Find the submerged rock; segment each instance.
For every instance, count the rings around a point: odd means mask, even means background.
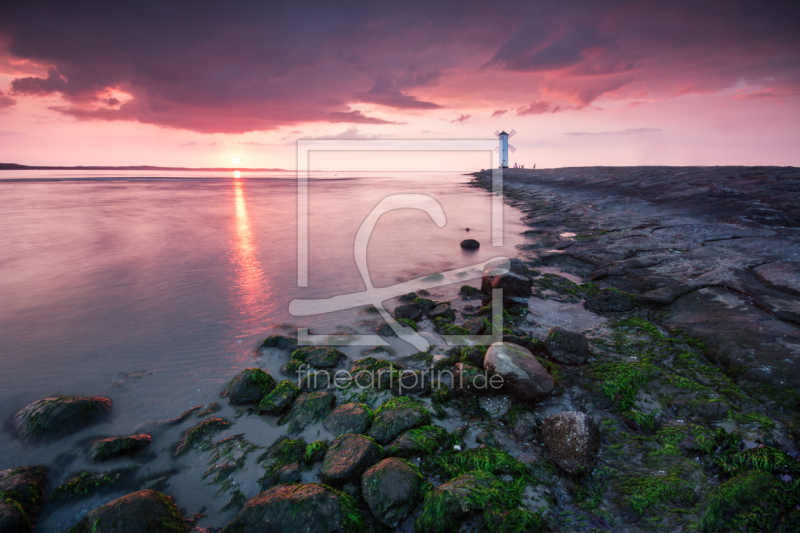
[[[512,261],[510,270],[506,270],[497,262],[491,262],[484,266],[482,277],[481,291],[490,297],[493,289],[503,289],[503,300],[510,303],[526,303],[532,294],[532,281],[522,272],[527,271],[527,267],[519,260],[520,267]]]
[[[545,418],[542,424],[541,433],[549,457],[556,465],[569,474],[574,475],[586,474],[592,470],[600,445],[600,439],[599,430],[591,418],[587,414],[579,412],[561,412]]]
[[[43,466],[24,466],[0,471],[0,531],[18,532],[27,532],[32,530],[45,499],[45,490],[47,482],[47,469]]]
[[[459,294],[464,298],[469,299],[478,298],[482,298],[486,296],[480,289],[473,287],[469,285],[463,285],[460,289]]]
[[[76,525],[69,529],[67,533],[176,533],[189,531],[186,524],[170,498],[154,490],[142,490],[117,499],[90,512]]]
[[[413,510],[419,498],[419,492],[423,479],[416,469],[404,460],[396,458],[388,458],[371,467],[363,474],[361,484],[363,497],[376,519],[384,525],[393,528]]]
[[[476,250],[480,247],[480,243],[477,240],[473,239],[468,239],[461,241],[460,245],[462,249],[469,250]]]
[[[276,348],[293,351],[297,349],[298,346],[297,339],[280,335],[273,335],[266,338],[261,344],[260,348]]]
[[[87,497],[114,488],[115,486],[129,478],[133,471],[130,469],[121,469],[108,472],[93,472],[83,471],[73,476],[53,490],[51,499],[54,501]]]
[[[259,368],[248,368],[239,372],[231,379],[222,396],[228,398],[230,405],[237,405],[254,404],[260,402],[264,396],[270,393],[276,386],[274,378],[270,374]]]
[[[287,410],[300,392],[299,387],[292,382],[287,380],[283,380],[278,382],[274,389],[261,400],[258,407],[259,414],[264,413],[275,415],[281,414]]]
[[[413,303],[407,304],[396,307],[394,312],[396,320],[403,318],[407,319],[416,320],[421,316],[423,312],[422,308],[419,304]]]
[[[98,462],[105,461],[123,456],[129,456],[145,448],[150,445],[152,439],[151,435],[144,434],[125,437],[119,437],[111,438],[95,441],[92,445],[89,452],[89,458],[93,461]]]
[[[101,397],[58,397],[39,400],[28,405],[16,413],[13,418],[13,425],[17,435],[21,440],[29,442],[53,439],[68,433],[76,431],[96,421],[112,407],[109,399]]]
[[[508,343],[494,343],[489,348],[484,358],[483,366],[491,374],[502,376],[503,380],[502,387],[521,399],[531,401],[540,400],[550,395],[555,386],[555,382],[547,371],[532,354],[529,350],[517,345]]]
[[[624,312],[631,311],[635,306],[633,298],[626,294],[618,291],[610,290],[602,290],[592,297],[587,299],[583,304],[584,308],[597,313],[612,312]]]
[[[202,448],[209,444],[211,437],[230,427],[231,423],[221,418],[213,417],[203,421],[186,431],[179,442],[174,455],[176,457],[180,456],[195,448]]]
[[[558,362],[566,364],[581,364],[585,363],[588,357],[588,343],[585,335],[575,332],[569,331],[559,326],[551,328],[545,341],[546,348],[551,358]]]
[[[288,432],[294,434],[299,433],[311,425],[321,421],[327,416],[335,403],[335,397],[332,393],[326,392],[308,392],[300,395],[296,400],[287,414],[278,421],[278,425],[284,425],[288,424]]]
[[[422,402],[406,397],[397,397],[389,400],[376,411],[375,416],[369,435],[381,444],[389,442],[405,430],[424,425],[430,424],[431,418],[430,414]]]
[[[385,450],[387,456],[409,457],[415,455],[430,455],[440,448],[447,438],[448,434],[445,429],[434,425],[429,425],[405,431],[398,436]]]
[[[259,494],[247,502],[243,508],[221,533],[263,533],[267,532],[304,533],[350,533],[364,530],[364,520],[354,499],[346,494],[320,484],[286,484],[273,487]]]
[[[372,439],[358,434],[346,434],[337,438],[326,451],[319,478],[326,484],[333,485],[342,485],[350,481],[360,478],[361,474],[383,457],[383,449]]]
[[[337,436],[349,433],[363,434],[368,430],[372,423],[374,415],[372,411],[368,406],[358,403],[347,403],[339,406],[328,415],[323,422],[323,426],[332,433]]]

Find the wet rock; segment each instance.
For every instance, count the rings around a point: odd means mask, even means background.
[[[508,395],[498,395],[496,396],[481,397],[478,401],[481,408],[493,419],[501,419],[507,414],[512,407],[513,403],[513,399]]]
[[[480,289],[467,285],[465,285],[460,288],[459,294],[463,297],[467,299],[479,298],[483,298],[487,296]]]
[[[548,355],[544,342],[537,338],[528,336],[512,335],[503,335],[503,340],[501,342],[515,344],[525,348],[535,355],[544,356]]]
[[[275,387],[275,380],[270,374],[259,368],[247,368],[236,374],[230,381],[222,395],[227,398],[231,405],[258,404],[264,396],[270,393]]]
[[[45,499],[45,490],[47,482],[47,469],[43,466],[24,466],[0,471],[0,532],[30,531],[35,524]]]
[[[474,366],[479,368],[483,368],[483,361],[488,347],[484,346],[470,346],[464,348],[461,352],[460,357],[460,361]]]
[[[78,430],[98,420],[111,409],[111,403],[109,399],[101,397],[58,397],[39,400],[30,404],[19,411],[13,417],[13,426],[18,437],[22,440],[28,442],[50,440]]]
[[[380,374],[382,387],[395,389],[398,395],[407,395],[411,394],[421,396],[427,395],[430,391],[430,375],[417,370],[402,370],[396,377],[386,371]],[[387,384],[386,377],[393,377]]]
[[[119,457],[132,455],[150,445],[152,439],[150,435],[146,434],[141,434],[125,437],[121,437],[111,438],[95,441],[90,448],[89,455],[90,460],[97,462],[105,461]]]
[[[315,533],[349,533],[364,530],[364,520],[354,499],[344,493],[319,484],[300,484],[278,485],[259,494],[247,502],[243,508],[221,533],[262,533],[268,531],[292,533],[292,532]]]
[[[517,273],[513,271],[513,263],[511,270],[505,270],[497,263],[492,262],[484,266],[482,277],[481,291],[487,295],[491,295],[493,289],[503,289],[503,300],[509,303],[520,303],[527,302],[531,296],[532,283],[530,279],[523,274]],[[527,269],[524,264],[520,262],[525,269]]]
[[[380,460],[383,456],[383,449],[373,439],[357,434],[346,434],[338,437],[326,451],[320,475],[321,479],[324,483],[332,485],[342,485],[358,478],[371,466]]]
[[[534,414],[523,407],[519,406],[511,409],[508,414],[509,429],[516,438],[525,441],[533,440],[537,432],[539,426],[539,422]]]
[[[667,406],[672,414],[677,418],[686,418],[699,417],[707,419],[709,421],[719,421],[727,418],[729,408],[728,404],[722,401],[712,400],[695,399],[691,400],[674,400],[667,403]]]
[[[293,351],[297,349],[298,346],[297,339],[280,335],[273,335],[266,338],[261,344],[260,348],[280,348],[278,349]]]
[[[800,261],[777,261],[755,267],[753,271],[759,281],[764,284],[775,289],[785,291],[796,296],[800,296]]]
[[[584,334],[569,331],[559,326],[551,328],[545,341],[546,348],[551,358],[558,362],[566,364],[584,364],[588,358],[588,342]]]
[[[290,406],[300,392],[299,387],[292,382],[287,380],[283,380],[278,382],[274,389],[261,400],[258,406],[259,414],[266,413],[266,414],[277,415],[284,413]]]
[[[396,307],[394,313],[396,319],[407,319],[416,320],[421,317],[423,312],[420,304],[410,303],[409,304],[403,305]]]
[[[406,397],[391,398],[375,412],[375,417],[368,435],[381,444],[389,442],[402,432],[407,429],[430,424],[431,419],[430,414],[422,402]]]
[[[632,297],[619,291],[609,290],[603,290],[585,301],[583,305],[585,309],[598,313],[615,312],[626,312],[634,309],[635,303]]]
[[[371,467],[363,474],[361,484],[363,497],[376,519],[382,524],[391,528],[397,527],[400,521],[404,519],[414,508],[419,498],[419,492],[422,482],[422,476],[406,461],[396,458],[388,458]]]
[[[280,484],[300,481],[301,465],[305,461],[305,457],[308,447],[303,439],[294,439],[284,436],[275,441],[257,460],[265,471],[263,476],[259,481],[262,490]]]
[[[210,442],[211,437],[230,427],[231,423],[221,418],[213,417],[203,421],[186,431],[179,442],[174,455],[176,457],[180,456],[195,448],[202,449],[206,447]]]
[[[332,409],[335,403],[335,397],[332,393],[326,392],[310,392],[301,394],[296,400],[287,414],[279,420],[278,425],[284,425],[288,424],[288,432],[294,434],[299,433],[311,425],[324,419]]]
[[[304,459],[306,464],[311,464],[323,460],[326,453],[329,448],[329,444],[327,440],[325,441],[316,441],[308,445],[305,452]]]
[[[490,508],[484,513],[483,518],[484,524],[493,532],[514,532],[537,533],[544,533],[548,530],[545,525],[545,521],[543,517],[526,509],[519,508],[506,511],[501,511],[494,508]]]
[[[591,418],[584,413],[571,411],[559,413],[546,417],[542,423],[541,434],[550,459],[565,472],[572,475],[580,475],[588,473],[592,470],[600,445],[600,438],[599,431]]]
[[[142,490],[117,499],[90,512],[76,525],[66,533],[139,533],[147,531],[149,533],[175,533],[188,531],[186,524],[170,498],[154,490]]]
[[[440,317],[452,322],[455,320],[455,315],[451,308],[449,304],[445,303],[441,303],[437,305],[427,313],[429,318],[433,319],[440,318]]]
[[[447,431],[443,428],[433,425],[429,425],[405,431],[398,436],[385,450],[387,456],[410,457],[414,455],[428,455],[432,454],[442,446],[446,440],[448,435]]]
[[[423,531],[427,533],[437,533],[456,530],[459,524],[470,515],[483,510],[487,502],[483,493],[498,479],[493,475],[478,471],[465,474],[437,487],[426,495],[422,507],[422,512],[415,522],[415,531]]]
[[[116,486],[130,478],[134,470],[128,469],[121,469],[108,472],[93,472],[83,471],[73,476],[54,490],[51,497],[53,501],[82,498],[90,496],[116,488]]]
[[[339,406],[328,415],[323,422],[323,426],[332,433],[337,436],[349,433],[362,434],[368,430],[372,423],[374,415],[372,411],[368,406],[358,403],[347,403]]]
[[[494,390],[490,385],[489,378],[487,372],[469,364],[465,363],[458,363],[454,366],[453,375],[453,381],[452,385],[453,389],[466,393],[473,394],[486,394]]]
[[[469,335],[479,335],[483,333],[486,328],[486,325],[483,317],[474,317],[465,321],[462,326],[467,331]]]
[[[291,360],[284,365],[281,370],[285,373],[289,374],[295,372],[305,364],[315,369],[326,369],[335,367],[348,357],[342,352],[334,348],[313,346],[307,346],[295,350],[291,355]]]
[[[710,492],[705,513],[700,522],[698,531],[729,531],[742,530],[741,525],[737,523],[738,514],[747,512],[750,508],[760,507],[766,496],[777,483],[775,477],[766,472],[760,471],[750,471],[734,477],[718,485]]]
[[[425,298],[417,297],[412,303],[419,305],[423,312],[427,313],[433,309],[437,305],[432,300]]]
[[[382,337],[397,337],[397,335],[392,328],[389,323],[384,323],[379,326],[375,330],[378,335]]]
[[[473,239],[468,239],[461,241],[460,245],[462,249],[469,250],[476,250],[480,247],[480,243],[477,240]]]
[[[491,345],[484,358],[484,368],[491,374],[502,376],[502,387],[521,399],[529,401],[540,400],[550,395],[555,386],[554,380],[545,369],[528,350],[516,344],[496,343]],[[493,383],[490,378],[490,385]]]
[[[417,299],[418,297],[417,293],[412,292],[401,296],[397,299],[401,302],[411,302]]]

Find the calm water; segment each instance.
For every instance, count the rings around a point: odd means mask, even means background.
[[[297,288],[296,231],[296,183],[293,175],[271,174],[232,180],[227,174],[171,175],[142,172],[126,173],[30,172],[0,173],[0,356],[0,416],[4,421],[33,400],[59,395],[97,395],[111,398],[113,415],[108,421],[51,444],[26,448],[6,432],[0,433],[0,469],[38,463],[52,466],[52,487],[80,468],[105,469],[124,467],[125,461],[89,467],[85,461],[86,438],[131,434],[140,423],[175,417],[191,406],[217,401],[226,383],[238,370],[257,364],[281,379],[279,369],[287,354],[255,355],[255,348],[266,335],[306,325],[320,335],[340,331],[373,333],[376,322],[361,309],[299,319],[288,314],[292,299],[326,297],[365,290],[352,253],[355,234],[365,217],[385,195],[412,192],[430,195],[442,205],[448,222],[439,229],[424,212],[408,209],[384,214],[372,235],[368,252],[369,271],[376,287],[474,264],[496,256],[516,257],[523,229],[520,212],[505,205],[505,246],[490,246],[490,194],[467,186],[468,177],[454,173],[355,173],[319,174],[310,182],[309,287]],[[215,490],[201,482],[205,458],[196,453],[174,461],[170,456],[185,424],[155,438],[151,450],[157,456],[140,469],[155,474],[174,468],[181,470],[170,477],[164,490],[191,514],[206,504],[208,516],[201,526],[222,526],[232,513],[218,513],[228,495],[213,499]],[[90,509],[120,494],[112,494],[49,510],[42,518],[39,531],[62,531]],[[283,432],[272,417],[246,416],[238,419],[229,434],[245,433],[250,440],[265,447]],[[242,491],[249,497],[256,495],[258,471],[241,479]],[[477,252],[462,252],[458,243],[469,236],[483,243]],[[416,351],[396,338],[392,344],[400,354]],[[431,290],[437,296],[453,295],[458,286]],[[220,415],[234,421],[235,413],[226,403]],[[362,347],[344,347],[349,356],[358,357]]]

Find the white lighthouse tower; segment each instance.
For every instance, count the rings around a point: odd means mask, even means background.
[[[514,147],[509,145],[508,141],[510,137],[516,134],[516,130],[512,130],[510,134],[504,131],[500,132],[495,131],[495,135],[499,137],[499,150],[497,147],[494,151],[499,151],[500,161],[500,168],[508,168],[508,155],[509,149],[513,152],[517,150]]]

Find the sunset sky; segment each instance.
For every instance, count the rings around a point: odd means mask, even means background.
[[[297,139],[486,139],[497,130],[517,130],[509,162],[542,167],[598,165],[800,165],[800,2],[604,2],[431,2],[159,2],[5,2],[0,9],[0,161],[36,165],[100,165],[231,166],[237,156],[241,166],[295,168]],[[410,167],[472,171],[481,157],[406,158]],[[340,157],[331,168],[385,165],[390,158],[350,164]]]

